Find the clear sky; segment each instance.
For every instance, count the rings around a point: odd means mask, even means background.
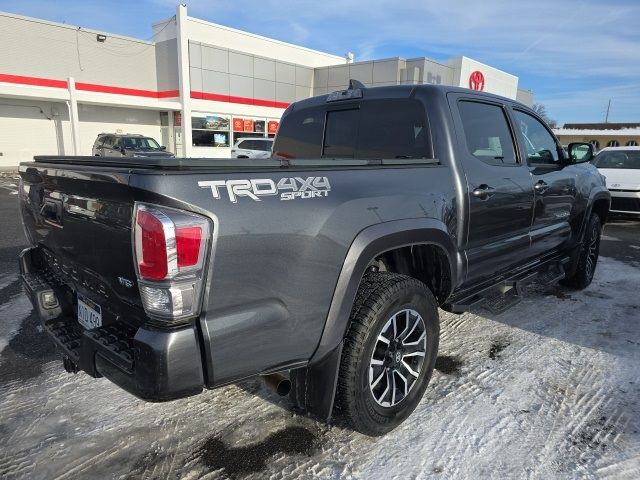
[[[464,55],[519,76],[519,87],[534,90],[536,102],[544,104],[550,116],[561,124],[568,122],[596,122],[604,119],[607,103],[612,100],[609,122],[640,122],[640,0],[581,1],[577,0],[394,0],[303,0],[295,1],[273,0],[195,0],[186,2],[191,16],[338,55],[351,51],[360,60],[398,56],[408,58],[423,56],[443,61],[453,56]],[[0,10],[141,38],[151,38],[151,23],[172,16],[177,2],[170,0],[110,1],[104,0],[24,0],[18,1],[0,0]]]

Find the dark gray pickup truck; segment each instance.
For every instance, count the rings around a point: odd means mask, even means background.
[[[255,376],[262,376],[282,394],[289,393],[298,409],[326,420],[338,414],[354,428],[371,436],[388,432],[408,417],[420,400],[433,372],[439,341],[438,308],[455,313],[482,306],[499,313],[518,301],[522,283],[562,281],[579,289],[589,285],[595,270],[601,232],[611,200],[603,178],[589,162],[592,152],[589,144],[569,144],[568,157],[544,122],[528,108],[513,100],[457,88],[421,85],[366,88],[354,83],[350,89],[294,103],[284,113],[271,159],[153,159],[74,157],[39,157],[20,166],[22,217],[31,246],[21,254],[20,265],[25,287],[48,332],[61,350],[66,370],[107,378],[140,398],[158,402],[188,396]]]

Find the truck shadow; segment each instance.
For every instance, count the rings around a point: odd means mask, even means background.
[[[0,337],[9,337],[8,342],[0,352],[0,363],[2,367],[0,371],[0,385],[17,380],[26,380],[37,377],[42,373],[44,364],[58,359],[53,341],[43,332],[37,315],[31,308],[27,299],[22,297],[23,293],[21,281],[17,279],[0,290],[3,300],[0,317],[2,321]],[[19,325],[18,331],[14,334],[4,329],[10,329],[9,325],[14,321],[14,317],[24,317]]]
[[[259,442],[237,446],[228,446],[222,439],[215,435],[207,438],[194,455],[203,466],[209,471],[215,471],[222,470],[231,478],[243,477],[252,473],[257,473],[265,470],[270,459],[280,453],[288,456],[297,455],[312,456],[320,446],[318,435],[305,427],[299,426],[289,426],[272,433]]]

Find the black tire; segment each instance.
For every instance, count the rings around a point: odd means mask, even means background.
[[[383,435],[396,427],[408,417],[418,405],[430,380],[436,360],[439,341],[439,323],[437,305],[433,295],[423,283],[411,277],[387,272],[365,274],[358,291],[351,314],[349,329],[346,336],[342,354],[336,399],[336,413],[343,418],[350,427],[366,435],[375,436]],[[421,353],[413,352],[424,347],[424,355],[419,365]],[[375,364],[380,358],[384,358],[385,364]],[[392,340],[387,344],[380,337],[387,339],[387,335]],[[388,393],[384,388],[385,384],[392,387]],[[407,333],[408,325],[413,325],[413,330]],[[408,347],[409,343],[417,346]],[[421,340],[423,333],[426,339]]]
[[[564,279],[562,283],[573,288],[579,289],[583,289],[589,286],[592,282],[599,255],[600,240],[602,228],[600,218],[597,213],[593,213],[589,219],[586,229],[585,235],[580,250],[577,268],[572,276]]]

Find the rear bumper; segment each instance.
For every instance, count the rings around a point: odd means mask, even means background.
[[[53,308],[45,308],[41,299],[43,292],[52,291],[62,300],[64,285],[54,275],[45,270],[38,269],[33,260],[34,249],[25,249],[20,256],[20,270],[25,290],[33,305],[45,330],[51,337],[62,352],[67,364],[94,377],[105,377],[122,388],[138,397],[148,401],[167,401],[200,393],[203,389],[204,381],[200,348],[196,329],[192,326],[167,331],[145,326],[136,329],[121,320],[92,330],[82,328],[70,310],[62,301],[60,306]]]

